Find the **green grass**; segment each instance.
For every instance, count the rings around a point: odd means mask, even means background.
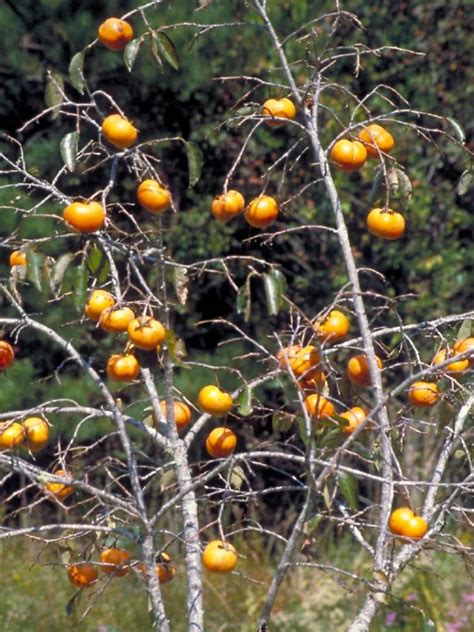
[[[76,590],[67,580],[65,569],[51,549],[42,552],[37,544],[11,539],[1,548],[0,607],[2,622],[1,629],[10,632],[63,632],[68,629],[83,632],[145,632],[152,629],[143,582],[135,573],[110,580],[102,576],[98,584],[81,592],[69,614],[65,611]],[[415,632],[423,629],[449,632],[448,623],[461,622],[456,632],[472,630],[474,606],[468,597],[470,582],[465,568],[461,561],[440,553],[430,553],[417,561],[416,568],[408,569],[396,587],[397,597],[387,603],[373,627],[373,631]],[[348,579],[336,581],[327,573],[300,567],[288,576],[277,602],[271,628],[272,632],[344,631],[363,597],[363,592],[358,584]],[[256,545],[250,548],[239,542],[238,549],[246,554],[239,562],[239,574],[224,577],[205,574],[206,632],[254,632],[263,597],[270,578],[271,564],[264,562]],[[162,588],[172,631],[185,631],[185,579],[181,560],[177,559],[178,573],[174,580]],[[337,545],[322,547],[316,554],[318,562],[327,563],[332,556],[332,563],[365,575],[369,570],[368,560],[354,554],[352,541],[343,538]],[[389,612],[391,618],[396,617],[394,624],[389,626],[384,623]],[[437,627],[423,627],[431,619]],[[82,619],[83,612],[90,607],[87,616]]]

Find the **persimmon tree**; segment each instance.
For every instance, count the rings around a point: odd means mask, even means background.
[[[464,152],[458,124],[440,115],[416,111],[390,85],[374,84],[366,94],[356,94],[338,80],[338,65],[351,63],[357,76],[370,56],[418,54],[401,48],[333,45],[339,29],[362,29],[359,19],[335,2],[334,10],[279,34],[272,20],[272,6],[264,0],[248,0],[241,23],[200,23],[192,13],[186,23],[152,26],[158,2],[149,2],[100,28],[99,37],[71,58],[66,86],[53,72],[47,80],[48,107],[21,126],[23,135],[51,116],[64,127],[56,173],[49,178],[29,167],[27,145],[3,134],[1,150],[2,185],[11,195],[2,212],[18,217],[18,228],[2,242],[11,251],[10,274],[1,284],[4,370],[12,365],[14,351],[30,352],[35,365],[34,340],[46,341],[56,364],[53,377],[60,383],[64,375],[85,376],[94,390],[87,396],[49,398],[25,409],[3,411],[0,437],[4,516],[0,538],[33,537],[61,551],[71,582],[79,588],[70,605],[88,588],[99,598],[109,581],[133,572],[143,576],[157,630],[172,630],[160,584],[179,576],[186,577],[188,630],[204,630],[203,571],[232,572],[239,557],[231,542],[255,531],[283,544],[255,628],[269,630],[275,599],[288,573],[296,566],[324,568],[336,579],[351,579],[363,597],[349,631],[368,630],[381,606],[389,601],[395,580],[424,549],[441,549],[460,554],[468,552],[456,536],[456,524],[470,521],[467,499],[474,485],[469,450],[473,350],[472,312],[442,315],[413,323],[401,315],[404,296],[393,295],[381,273],[360,259],[350,230],[343,181],[367,169],[373,190],[364,201],[370,243],[395,243],[403,253],[405,238],[417,240],[410,227],[410,210],[417,199],[396,148],[402,133],[417,143],[450,143]],[[170,233],[180,230],[180,191],[171,189],[163,153],[171,145],[187,157],[189,187],[199,182],[205,155],[196,142],[144,128],[127,118],[127,97],[122,102],[88,81],[88,59],[105,45],[113,55],[123,54],[126,71],[132,73],[139,57],[150,53],[166,72],[180,71],[180,54],[173,43],[173,32],[186,31],[191,44],[220,28],[232,33],[251,25],[272,52],[272,65],[253,75],[236,74],[215,79],[232,85],[236,95],[225,124],[239,140],[224,181],[217,184],[208,220],[222,225],[246,222],[250,227],[239,254],[183,262],[172,256],[167,244]],[[221,278],[235,307],[234,318],[219,315],[206,325],[220,331],[226,344],[238,343],[245,356],[220,367],[198,358],[177,332],[181,311],[202,277]],[[337,247],[346,273],[336,294],[324,298],[324,309],[311,311],[294,301],[291,269],[271,261],[272,246],[297,234],[309,250],[317,242]],[[350,567],[319,564],[312,551],[319,529],[327,523],[347,533],[372,562],[369,578]],[[295,495],[297,513],[289,528],[245,518],[233,523],[226,509],[285,491]],[[247,191],[235,184],[240,170],[245,169],[263,128],[286,138],[284,153],[268,160]],[[45,465],[38,460],[59,416],[70,419],[70,433],[55,437],[54,457]],[[176,376],[187,371],[201,385],[201,372],[212,370],[215,379],[201,390],[180,393]],[[72,323],[45,324],[44,314],[69,301],[79,312]],[[264,295],[271,331],[249,327],[256,295]],[[254,419],[271,419],[273,434],[263,442],[248,433]],[[48,218],[53,229],[45,235],[23,236],[22,225]],[[23,296],[32,285],[45,299],[41,309]],[[83,430],[91,426],[105,428],[99,439],[83,440]],[[125,198],[120,182],[126,178],[134,183]],[[92,174],[103,183],[94,191],[87,183]],[[277,483],[265,482],[267,471],[277,472]],[[331,213],[319,219],[320,199]],[[58,505],[59,521],[44,506]],[[299,212],[307,200],[311,211]]]

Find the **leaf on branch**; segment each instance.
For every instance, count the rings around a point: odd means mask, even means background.
[[[312,438],[312,434],[310,429],[310,433],[309,438],[306,431],[306,427],[305,418],[302,416],[297,416],[296,419],[298,426],[299,435],[306,446],[309,440],[310,442]]]
[[[187,300],[188,296],[188,282],[189,282],[187,269],[180,267],[174,267],[173,272],[173,282],[175,290],[178,300],[181,305],[186,305]]]
[[[124,50],[124,62],[128,71],[131,72],[133,68],[137,55],[139,51],[141,42],[141,38],[135,38],[130,41],[127,45]]]
[[[65,611],[67,616],[72,616],[74,612],[76,599],[80,596],[82,591],[77,591],[73,596],[67,603],[65,607]]]
[[[27,279],[41,292],[43,288],[43,267],[45,260],[45,256],[32,250],[28,249],[27,252]]]
[[[375,201],[379,196],[384,175],[383,176],[383,171],[379,169],[376,173],[375,177],[373,179],[371,190],[368,197],[368,206],[371,207],[374,205]]]
[[[169,354],[171,358],[175,364],[184,368],[191,368],[185,364],[183,360],[187,356],[187,352],[186,347],[184,341],[180,338],[171,330],[166,330],[165,341]]]
[[[460,143],[464,144],[465,140],[465,133],[463,129],[459,123],[454,119],[450,117],[446,117],[446,119],[451,125],[454,129],[455,133],[455,135],[460,142]]]
[[[272,420],[272,428],[274,433],[286,432],[290,430],[293,424],[294,418],[291,414],[284,411],[278,411],[273,414]]]
[[[186,154],[188,163],[189,179],[189,188],[192,188],[199,180],[201,176],[202,169],[203,163],[203,155],[201,150],[199,146],[192,142],[184,141],[185,145]]]
[[[83,50],[74,55],[69,65],[69,78],[72,85],[81,95],[84,94],[85,90],[86,84],[83,72],[84,63],[85,59],[85,51]]]
[[[283,305],[283,296],[286,289],[286,280],[284,274],[280,271],[276,269],[272,269],[269,273],[264,273],[263,276],[267,305],[267,311],[270,316],[277,316]]]
[[[110,266],[109,262],[107,258],[100,248],[95,244],[91,248],[87,261],[88,268],[98,281],[99,283],[103,283],[108,277],[110,270]]]
[[[87,289],[89,278],[89,273],[85,265],[83,263],[81,266],[73,270],[72,288],[73,290],[73,302],[78,314],[83,312],[87,294]]]
[[[413,191],[411,182],[405,172],[397,168],[391,168],[388,173],[388,182],[390,189],[391,197],[395,198],[402,208],[402,210],[407,210],[411,200]]]
[[[239,289],[237,296],[236,308],[238,314],[243,314],[245,323],[249,321],[251,314],[251,309],[252,305],[251,298],[251,284],[250,282],[252,274],[251,272],[247,277],[245,282],[243,286]]]
[[[153,31],[150,41],[150,49],[152,58],[156,65],[162,70],[163,70],[163,63],[159,54],[158,45],[156,39],[155,33]]]
[[[462,173],[456,188],[456,191],[459,196],[464,196],[472,187],[474,176],[471,170],[466,170]]]
[[[248,417],[252,413],[253,409],[252,404],[252,400],[253,394],[252,389],[246,385],[242,391],[237,398],[236,403],[238,406],[238,414],[244,417]]]
[[[243,469],[240,465],[233,466],[232,472],[230,478],[230,484],[233,489],[240,490],[244,482],[247,482],[247,478]]]
[[[458,331],[456,340],[460,341],[465,339],[471,337],[472,327],[473,320],[464,320],[461,325]]]
[[[180,64],[178,54],[175,46],[172,40],[166,33],[162,31],[158,31],[153,34],[153,37],[156,38],[156,43],[159,51],[161,55],[172,68],[177,71],[180,69]]]
[[[79,139],[79,132],[70,132],[63,137],[60,144],[60,151],[63,161],[70,172],[74,172],[76,164],[77,158],[78,147]]]
[[[47,70],[47,81],[45,95],[45,101],[48,108],[59,106],[64,102],[64,81],[61,73],[55,71]],[[57,110],[52,115],[54,119],[58,114]]]
[[[358,498],[359,488],[357,479],[351,474],[346,472],[341,472],[338,477],[340,489],[350,508],[354,511],[356,511],[358,507]]]
[[[323,496],[324,502],[328,511],[330,511],[332,506],[332,500],[330,491],[328,486],[326,484],[323,489]]]

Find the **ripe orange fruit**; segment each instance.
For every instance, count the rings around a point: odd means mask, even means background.
[[[6,421],[0,423],[0,449],[2,450],[14,448],[20,445],[25,439],[24,431],[22,425],[16,422]]]
[[[134,34],[131,26],[127,21],[112,17],[104,21],[98,28],[98,37],[102,44],[106,46],[109,50],[118,51],[123,50],[126,46],[128,42],[132,39]]]
[[[304,390],[314,390],[319,391],[326,382],[327,378],[326,374],[322,371],[315,370],[310,372],[310,377],[308,378],[305,376],[298,381],[298,385]]]
[[[367,151],[364,145],[358,141],[352,141],[345,139],[343,139],[336,142],[332,148],[330,155],[331,159],[339,169],[349,172],[355,171],[361,168],[365,163],[367,159]]]
[[[331,310],[324,320],[321,322],[317,322],[314,324],[314,328],[321,340],[335,342],[344,338],[347,334],[349,330],[350,324],[349,320],[345,314],[338,310]]]
[[[308,396],[304,401],[305,408],[309,415],[314,419],[320,419],[324,417],[332,417],[335,413],[335,409],[333,404],[323,396],[318,393],[316,393]]]
[[[389,519],[389,527],[392,533],[399,535],[402,535],[407,523],[413,518],[414,512],[408,507],[400,507],[392,512]]]
[[[119,333],[127,331],[129,323],[136,318],[132,309],[126,306],[124,307],[115,309],[113,308],[108,308],[102,311],[99,320],[100,327],[107,332]]]
[[[466,359],[456,361],[447,365],[443,369],[446,373],[455,375],[464,372],[469,366],[469,361],[466,357]],[[452,353],[445,349],[440,349],[435,355],[432,361],[432,365],[436,366],[445,361]]]
[[[245,218],[248,223],[254,227],[259,228],[267,228],[275,222],[278,215],[278,205],[275,199],[269,196],[263,195],[251,201],[245,213]]]
[[[136,379],[140,372],[140,366],[138,361],[134,355],[129,353],[130,354],[113,354],[108,360],[106,367],[107,375],[112,379],[119,381],[132,381]]]
[[[120,577],[125,576],[129,571],[129,567],[128,563],[130,559],[130,554],[125,549],[110,548],[100,552],[100,568],[104,574]]]
[[[245,205],[245,200],[241,193],[235,190],[229,190],[228,192],[214,198],[211,207],[212,214],[220,221],[224,223],[243,212]]]
[[[301,346],[297,345],[292,345],[282,348],[277,354],[277,358],[281,366],[288,368],[291,364],[297,353],[301,350]]]
[[[402,214],[399,213],[390,209],[374,208],[369,213],[366,220],[367,227],[370,233],[387,240],[395,240],[401,237],[405,231],[405,220]]]
[[[13,363],[15,358],[15,353],[13,347],[6,341],[0,339],[0,371],[5,370],[10,367]]]
[[[468,360],[470,365],[474,364],[474,337],[470,337],[460,340],[458,340],[454,343],[453,350],[455,354],[458,354],[466,352],[471,352],[471,356]]]
[[[106,213],[102,206],[96,202],[82,202],[76,201],[67,206],[63,212],[63,218],[67,224],[77,232],[84,233],[94,232],[101,229],[105,223]]]
[[[86,563],[81,563],[79,564],[70,565],[67,572],[69,581],[74,585],[81,588],[85,588],[93,583],[97,580],[98,574],[96,567],[94,565]]]
[[[206,440],[205,446],[208,454],[214,458],[225,458],[233,453],[237,444],[237,436],[229,428],[219,427],[211,431]]]
[[[319,364],[320,359],[318,350],[313,345],[309,345],[298,350],[294,353],[293,357],[289,359],[289,364],[294,374],[298,377],[304,376],[308,380],[319,372],[317,368],[314,368]]]
[[[25,436],[25,443],[29,450],[34,453],[42,449],[47,443],[49,436],[49,425],[45,419],[38,417],[28,417],[23,423],[23,428]]]
[[[158,577],[160,584],[167,583],[172,580],[176,573],[176,567],[172,561],[171,557],[166,553],[164,552],[159,555],[160,562],[156,566],[156,573]],[[140,564],[140,569],[144,577],[146,578],[146,565],[143,563]]]
[[[162,323],[151,317],[138,317],[140,318],[135,318],[128,323],[127,331],[129,339],[138,348],[146,350],[151,350],[156,348],[164,341],[166,333]]]
[[[174,401],[173,404],[174,415],[175,421],[178,431],[182,430],[190,423],[192,415],[189,407],[185,403],[178,401]],[[162,411],[166,420],[167,411],[166,400],[160,400],[160,407]]]
[[[276,116],[278,118],[292,120],[296,117],[297,110],[291,99],[285,97],[277,99],[272,98],[265,101],[262,107],[262,115],[267,118],[266,124],[273,127],[277,127],[285,124],[285,121],[275,120]]]
[[[64,500],[73,493],[74,487],[65,483],[50,482],[45,485],[44,490],[59,500]],[[60,469],[53,472],[54,476],[62,478],[67,478],[71,475],[67,471]]]
[[[151,213],[162,213],[170,207],[171,201],[171,193],[157,181],[152,179],[146,179],[138,186],[137,193],[137,199],[141,206]]]
[[[85,313],[90,320],[99,321],[101,315],[104,310],[113,307],[115,304],[115,298],[107,291],[98,289],[100,290],[94,290],[89,298],[88,302],[85,307]]]
[[[236,550],[231,544],[220,540],[214,540],[207,544],[202,554],[202,562],[204,567],[209,571],[217,573],[228,573],[233,571],[237,564],[238,558]]]
[[[124,149],[128,148],[136,142],[138,135],[138,130],[125,118],[118,114],[112,114],[105,118],[102,124],[102,133],[109,143],[120,149]]]
[[[426,522],[422,517],[415,515],[411,509],[407,507],[402,507],[393,511],[389,520],[389,525],[390,529],[394,534],[416,539],[420,539],[425,535],[428,530],[428,526]]]
[[[347,373],[351,382],[356,385],[365,387],[370,386],[371,380],[367,356],[364,354],[360,354],[353,357],[348,361],[347,368]],[[377,356],[375,356],[376,362],[379,369],[382,369],[383,365],[382,360]]]
[[[204,411],[212,415],[219,416],[224,416],[230,411],[233,405],[233,401],[231,396],[229,393],[221,391],[217,386],[211,385],[207,385],[200,390],[198,397],[199,404]]]
[[[422,381],[417,381],[411,385],[408,394],[410,402],[415,406],[420,407],[428,407],[433,406],[438,402],[440,395],[436,384]]]
[[[342,431],[347,434],[352,434],[359,425],[365,420],[367,416],[367,412],[364,408],[356,406],[345,412],[340,414],[339,416],[347,420],[348,424],[341,426]]]
[[[369,156],[376,158],[379,156],[379,151],[382,152],[389,153],[395,145],[394,140],[391,134],[381,126],[377,124],[372,124],[361,130],[358,135],[360,141],[364,143]]]
[[[9,266],[12,267],[17,265],[19,266],[23,266],[27,264],[27,258],[26,253],[23,252],[19,250],[18,250],[11,252],[9,259]]]

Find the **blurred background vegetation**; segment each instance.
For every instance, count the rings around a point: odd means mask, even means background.
[[[201,23],[249,21],[253,24],[213,30],[191,44],[194,31],[184,28],[168,31],[179,51],[181,70],[158,66],[147,46],[143,46],[130,74],[121,57],[97,45],[86,57],[85,73],[91,87],[109,92],[141,131],[140,140],[176,135],[198,143],[204,154],[203,174],[195,189],[187,188],[187,160],[181,145],[164,145],[159,151],[162,178],[169,184],[180,213],[167,219],[166,252],[182,263],[219,256],[245,254],[269,259],[284,271],[291,299],[310,317],[329,304],[346,279],[337,241],[330,233],[296,233],[278,238],[266,246],[257,241],[242,243],[256,232],[239,219],[223,227],[209,214],[211,199],[218,193],[250,127],[238,127],[230,122],[250,85],[237,80],[218,81],[214,78],[254,74],[266,79],[279,80],[278,63],[256,15],[251,16],[243,0],[215,1],[193,15],[198,1],[163,2],[149,18],[154,27],[194,20]],[[396,139],[395,156],[412,182],[413,195],[406,211],[408,229],[402,240],[391,244],[375,240],[365,231],[365,217],[375,174],[373,165],[352,176],[340,172],[336,176],[358,265],[373,267],[385,276],[386,284],[372,274],[363,280],[366,290],[404,299],[397,302],[397,311],[407,323],[469,310],[473,284],[472,209],[473,193],[461,176],[470,167],[466,152],[439,136],[430,144],[405,125],[387,125]],[[352,0],[341,7],[357,14],[365,27],[359,31],[343,23],[330,46],[361,44],[373,47],[394,46],[423,52],[423,57],[386,51],[377,56],[363,57],[360,72],[355,73],[353,60],[346,59],[333,66],[331,80],[342,84],[360,98],[381,82],[399,92],[414,110],[431,112],[456,121],[437,120],[436,126],[455,135],[464,132],[468,148],[473,149],[473,116],[472,37],[469,2],[367,2]],[[63,118],[45,117],[19,134],[17,130],[44,108],[47,72],[61,74],[68,92],[79,98],[67,80],[69,59],[95,37],[97,25],[107,17],[121,15],[142,3],[116,0],[69,2],[58,0],[6,0],[0,7],[0,77],[3,89],[0,110],[3,131],[22,140],[30,172],[50,179],[62,164],[59,142],[72,129]],[[194,279],[186,307],[176,305],[173,326],[186,343],[190,359],[224,365],[244,350],[241,345],[217,346],[229,334],[224,329],[196,323],[219,316],[229,317],[261,340],[288,326],[286,313],[267,317],[263,284],[252,282],[252,313],[248,325],[236,311],[236,298],[221,275],[203,275]],[[75,401],[95,404],[100,401],[94,387],[67,364],[58,380],[53,374],[63,356],[31,332],[23,332],[15,366],[0,378],[0,410],[25,408],[54,397],[72,397]],[[297,168],[283,176],[282,170],[266,170],[297,136],[290,126],[277,130],[261,127],[250,143],[232,184],[250,199],[260,193],[264,184],[268,192],[286,200],[309,178],[311,158],[302,158]],[[120,343],[96,330],[89,322],[78,328],[81,310],[70,295],[59,301],[32,283],[19,286],[28,310],[72,340],[99,368]],[[22,217],[2,208],[0,275],[8,278],[8,254],[22,238],[56,237],[37,245],[38,253],[55,257],[78,250],[78,238],[62,239],[60,221]],[[333,225],[331,211],[323,192],[315,186],[286,207],[275,229],[316,221]],[[286,35],[316,14],[313,0],[282,0],[272,3],[272,16],[280,32]],[[349,120],[352,105],[341,90],[327,90],[322,101],[338,115],[323,118],[323,140],[327,145]],[[63,176],[59,185],[70,196],[86,196],[104,186],[105,171],[100,169]],[[212,374],[177,369],[177,384],[191,400]],[[136,183],[129,172],[121,169],[110,200],[133,203]],[[140,387],[132,386],[118,392],[133,414],[140,414],[145,405]],[[369,304],[375,324],[397,325],[397,320],[375,302]],[[84,424],[80,437],[86,441],[110,429],[105,422]],[[69,436],[72,420],[52,415],[55,436]],[[377,95],[368,104],[373,115],[383,114],[389,106]],[[256,104],[276,94],[260,87],[245,101]],[[328,21],[316,26],[317,47],[327,42]],[[18,205],[27,208],[33,202],[26,192],[18,190]],[[48,464],[55,449],[53,445],[38,456],[40,465]],[[66,292],[76,286],[73,267],[63,281]],[[250,377],[257,369],[246,360],[236,363]],[[334,9],[334,3],[326,0],[317,4],[318,14]],[[12,197],[11,190],[0,189],[0,204],[7,204]],[[113,632],[117,623],[104,618],[103,632]],[[288,51],[296,57],[305,49],[299,44],[291,44]],[[234,267],[239,285],[245,282],[246,270]],[[272,433],[268,420],[261,420],[261,436]],[[51,204],[42,210],[59,216],[61,207]],[[306,630],[288,621],[277,629]],[[221,384],[235,388],[234,379],[223,374]],[[137,35],[145,29],[140,19],[133,18]],[[8,629],[34,630],[23,621]],[[90,131],[82,129],[81,144],[92,137]],[[264,395],[277,397],[271,383]],[[433,123],[421,114],[416,123]],[[150,220],[138,211],[141,224]],[[303,67],[297,82],[305,80]],[[431,345],[424,350],[429,357],[433,350]],[[301,590],[309,590],[302,578]]]

